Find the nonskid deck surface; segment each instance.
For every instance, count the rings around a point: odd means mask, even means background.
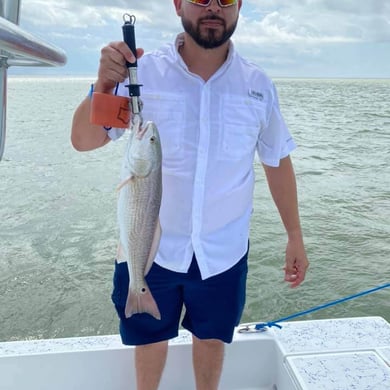
[[[390,390],[390,324],[381,317],[367,317],[365,318],[337,319],[328,320],[293,322],[276,331],[276,337],[283,352],[286,366],[294,382],[297,389],[310,390],[356,389],[375,390]]]
[[[249,387],[245,387],[239,388],[236,390],[279,390],[277,386],[275,385],[269,385],[271,386],[267,386]],[[224,390],[222,387],[221,390]],[[289,390],[294,390],[292,389],[291,389]],[[188,390],[190,390],[189,388]]]

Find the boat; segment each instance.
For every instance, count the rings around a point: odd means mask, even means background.
[[[237,327],[231,344],[227,345],[220,386],[220,390],[335,390],[340,389],[390,390],[390,325],[383,317],[356,317],[350,318],[282,322],[282,327],[261,324],[243,324]],[[122,390],[135,389],[134,348],[121,344],[120,335],[114,335],[0,342],[0,390]],[[4,149],[7,70],[8,66],[62,66],[67,60],[63,51],[32,36],[18,27],[20,0],[2,0],[0,5],[0,96],[2,109],[0,113],[0,160]],[[192,338],[189,332],[181,330],[178,337],[170,341],[168,359],[159,390],[195,390],[191,354]]]
[[[3,155],[5,146],[6,128],[7,78],[8,68],[12,66],[27,66],[31,67],[64,66],[67,60],[65,52],[61,49],[34,36],[18,26],[21,6],[21,0],[1,0],[0,3],[0,162]]]
[[[352,318],[294,321],[284,323],[281,329],[275,327],[258,329],[252,324],[243,324],[237,328],[232,343],[226,346],[225,360],[220,385],[220,390],[360,390],[390,390],[390,325],[383,317],[356,317]],[[5,390],[80,390],[124,390],[135,389],[134,347],[122,345],[119,335],[108,335],[44,340],[17,341],[0,343],[0,389]],[[195,388],[192,370],[191,347],[191,333],[181,329],[178,337],[170,341],[167,362],[159,390],[191,390]]]

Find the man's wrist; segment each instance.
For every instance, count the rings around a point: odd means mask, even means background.
[[[112,85],[108,86],[107,86],[98,79],[93,83],[93,88],[95,93],[96,92],[107,94],[113,94],[113,93],[115,89],[115,84],[113,87]]]
[[[303,240],[302,230],[299,228],[298,228],[291,230],[287,231],[288,239],[291,240]]]

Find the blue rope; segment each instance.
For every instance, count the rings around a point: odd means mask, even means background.
[[[274,326],[280,329],[283,328],[277,323],[281,322],[286,321],[311,313],[333,306],[356,298],[373,293],[380,290],[390,287],[390,283],[389,283],[355,294],[333,301],[317,306],[311,308],[307,310],[299,312],[289,316],[281,318],[277,320],[264,323],[260,323],[255,326],[255,330],[261,330],[266,327],[272,327]]]

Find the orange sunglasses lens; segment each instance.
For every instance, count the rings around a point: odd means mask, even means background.
[[[203,7],[209,6],[212,0],[186,0],[190,3],[195,4],[201,6],[205,6]],[[237,4],[237,0],[218,0],[219,5],[222,7],[228,7]]]

